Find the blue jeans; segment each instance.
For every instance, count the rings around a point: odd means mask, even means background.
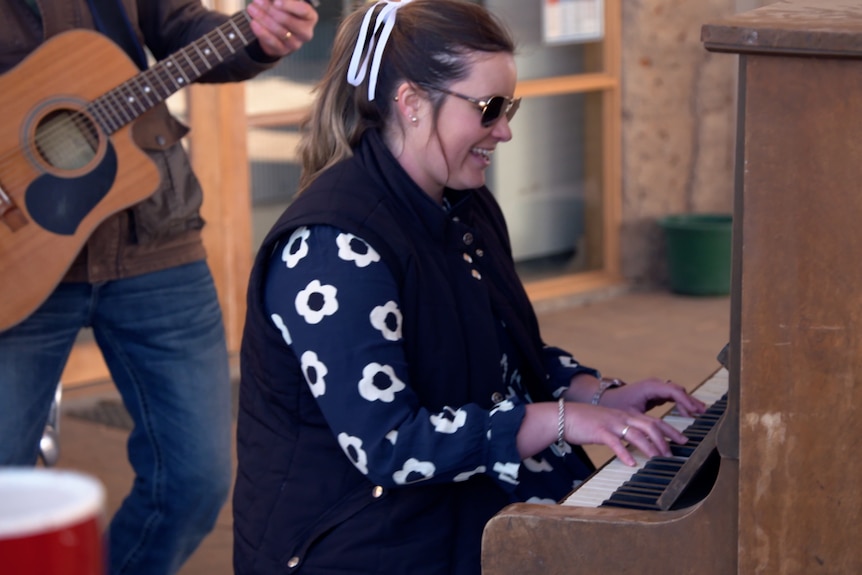
[[[127,279],[96,284],[65,283],[28,319],[0,335],[0,464],[35,464],[39,443],[57,383],[80,328],[91,327],[124,403],[135,423],[128,441],[129,460],[136,476],[131,491],[109,525],[110,574],[174,574],[214,525],[231,485],[231,398],[227,352],[221,313],[211,275],[204,261]]]

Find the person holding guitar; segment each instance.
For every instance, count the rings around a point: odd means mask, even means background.
[[[319,16],[310,2],[297,0],[252,0],[244,11],[231,17],[205,8],[199,0],[0,0],[0,93],[8,106],[0,136],[0,268],[4,310],[26,309],[23,317],[0,322],[0,465],[31,465],[37,462],[40,439],[57,385],[79,330],[91,327],[134,425],[128,441],[128,457],[136,476],[131,490],[109,524],[109,573],[170,575],[177,572],[213,526],[231,486],[231,398],[227,352],[220,308],[200,236],[202,191],[180,141],[188,129],[170,115],[163,99],[189,82],[240,82],[268,69],[311,39]],[[49,256],[69,252],[56,281],[31,305],[14,300],[39,290],[28,283],[30,276],[48,270],[50,257],[36,257],[27,243],[45,246]],[[157,63],[147,68],[147,50]]]

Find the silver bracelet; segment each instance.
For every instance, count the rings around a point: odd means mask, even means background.
[[[625,385],[621,380],[617,378],[611,379],[606,379],[602,378],[598,389],[593,396],[591,403],[593,405],[599,405],[600,400],[605,391],[609,389],[619,387]]]
[[[560,450],[563,450],[566,444],[564,438],[565,416],[565,399],[561,396],[558,401],[558,431],[557,440],[554,445]]]

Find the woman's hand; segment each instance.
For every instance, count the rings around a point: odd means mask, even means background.
[[[603,444],[609,447],[619,459],[628,465],[635,465],[635,460],[625,446],[626,441],[636,447],[648,457],[672,455],[668,441],[684,444],[688,439],[670,425],[661,420],[641,413],[575,402],[565,402],[565,438],[568,443],[581,445],[588,444]]]
[[[655,378],[649,378],[608,390],[601,397],[600,405],[625,411],[629,413],[643,413],[659,405],[669,402],[675,402],[677,409],[682,416],[693,417],[704,412],[706,408],[705,404],[687,393],[683,387],[668,380],[663,380]]]

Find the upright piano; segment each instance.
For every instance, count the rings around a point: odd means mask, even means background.
[[[590,479],[558,505],[514,504],[500,511],[485,527],[482,553],[483,575],[590,573],[629,574],[861,574],[862,462],[856,442],[862,435],[862,42],[862,2],[855,0],[783,0],[703,26],[700,36],[707,50],[739,56],[738,104],[729,346],[726,377],[728,398],[720,418],[691,456],[703,469],[683,465],[685,485],[674,475],[665,489],[639,507],[606,505],[578,492],[592,490]]]

